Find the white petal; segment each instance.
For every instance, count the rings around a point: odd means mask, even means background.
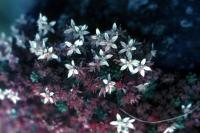
[[[108,85],[106,84],[108,84],[108,80],[106,79],[103,80],[104,84]]]
[[[68,74],[68,78],[72,76],[73,74],[73,70],[69,70]]]
[[[108,40],[109,42],[109,37],[108,33],[105,33],[104,36],[107,42]]]
[[[127,65],[123,65],[120,70],[122,71],[126,69],[127,67]]]
[[[119,52],[120,54],[126,52],[126,49],[121,49]]]
[[[111,46],[113,49],[117,49],[117,45],[116,44],[112,44]]]
[[[52,54],[51,58],[56,59],[58,59],[58,56],[56,54]]]
[[[141,69],[143,70],[140,70],[141,77],[142,75],[144,78],[145,74],[145,70]]]
[[[147,71],[151,71],[151,68],[147,66],[144,66],[143,69]]]
[[[75,50],[77,54],[81,54],[80,50],[77,48]]]
[[[67,55],[69,56],[73,54],[74,50],[73,49],[69,49],[71,50],[68,50]]]
[[[104,53],[102,49],[100,49],[99,53],[102,57],[104,54]]]
[[[141,65],[145,65],[146,61],[146,59],[144,59],[141,61]]]
[[[113,58],[111,57],[114,55],[109,54],[104,57],[107,59]]]
[[[52,53],[53,51],[53,47],[50,47],[48,50],[48,52]]]
[[[118,38],[118,36],[114,36],[113,38],[112,36],[111,42],[115,42]]]
[[[134,73],[134,70],[132,65],[128,65],[128,68],[131,73]]]
[[[38,58],[38,60],[41,60],[46,58],[46,54],[42,54],[44,55],[40,55]]]
[[[82,46],[83,45],[83,41],[81,40],[77,40],[76,42],[75,40],[75,45],[78,46]]]
[[[133,74],[137,73],[139,70],[138,68],[135,68],[132,73]]]
[[[116,120],[121,120],[121,116],[117,113],[116,118],[118,119]]]
[[[67,64],[65,64],[65,67],[68,69],[72,69],[73,67],[71,65]]]
[[[71,43],[67,41],[66,40],[65,45],[67,45],[69,47],[73,46],[72,45],[72,43]]]
[[[113,121],[109,123],[111,124],[109,125],[117,126],[118,124],[118,122],[117,121]]]
[[[135,129],[135,128],[132,123],[128,123],[127,126],[128,128]]]
[[[132,64],[135,66],[138,66],[139,65],[139,61],[137,60],[133,60]]]
[[[120,59],[120,61],[124,64],[126,64],[127,60],[126,62],[126,59]]]
[[[100,35],[100,31],[97,27],[96,31],[96,35]]]
[[[72,66],[75,66],[74,60],[71,61]]]
[[[74,69],[74,74],[78,74],[78,70]]]

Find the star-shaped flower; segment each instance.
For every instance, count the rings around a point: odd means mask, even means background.
[[[80,49],[79,51],[79,47],[83,45],[83,41],[81,40],[76,40],[73,45],[71,42],[66,41],[65,44],[68,48],[69,46],[69,49],[67,53],[68,56],[72,55],[74,53],[81,54]]]
[[[132,124],[135,120],[136,119],[131,119],[128,117],[126,117],[122,119],[120,115],[118,113],[116,116],[117,120],[115,121],[110,122],[110,124],[117,127],[117,132],[120,133],[129,133],[129,128],[135,130],[135,128],[133,124]]]
[[[122,66],[120,70],[123,71],[128,68],[131,73],[134,73],[134,68],[132,67],[136,66],[135,67],[139,65],[139,61],[137,60],[132,60],[131,58],[128,60],[122,58],[121,60],[120,58],[120,60],[122,64]]]
[[[111,48],[116,49],[117,49],[117,45],[115,43],[118,38],[118,35],[111,37],[107,34],[109,33],[105,33],[104,36],[105,41],[100,42],[100,45],[105,46],[105,51],[109,51]]]
[[[95,55],[94,59],[100,61],[100,65],[102,66],[106,65],[104,66],[109,66],[108,61],[107,60],[111,58],[112,58],[113,55],[109,54],[106,55],[104,51],[101,49],[100,48],[99,55],[101,56]]]
[[[18,103],[16,102],[20,100],[20,98],[18,95],[18,92],[13,92],[10,88],[8,91],[7,89],[4,93],[8,99],[10,99],[14,104]]]
[[[126,53],[126,55],[128,58],[132,58],[132,51],[136,50],[136,47],[134,46],[135,42],[135,40],[131,39],[127,42],[129,43],[127,44],[123,42],[121,42],[121,46],[122,44],[123,49],[120,50],[119,53]]]
[[[70,77],[79,73],[77,69],[76,68],[74,61],[73,59],[71,62],[71,64],[65,64],[65,67],[69,70],[68,74],[68,78],[70,78]]]
[[[107,79],[103,79],[103,83],[105,84],[105,88],[106,92],[107,93],[111,94],[115,89],[115,85],[116,83],[112,81],[111,82],[111,77],[109,73]]]
[[[40,97],[41,95],[44,99],[43,103],[44,101],[44,104],[48,103],[52,103],[50,104],[54,103],[54,101],[52,97],[54,94],[54,92],[50,92],[48,88],[46,86],[45,91],[46,92],[40,93]]]
[[[41,39],[38,33],[37,35],[36,33],[34,41],[29,41],[30,45],[30,52],[36,54],[34,55],[39,56],[43,54],[46,47],[46,43],[48,39],[46,38]]]
[[[140,63],[140,65],[139,65],[134,69],[132,73],[134,74],[138,72],[144,77],[145,75],[145,71],[151,71],[151,68],[145,65],[146,61],[146,59],[143,59]]]
[[[57,23],[54,21],[52,21],[48,23],[48,18],[40,13],[39,18],[37,21],[38,29],[41,34],[46,35],[50,30],[50,32],[54,32],[54,29],[52,27]]]
[[[58,60],[59,57],[53,52],[53,47],[51,47],[49,48],[44,50],[44,53],[38,57],[38,61],[39,60],[47,59],[46,60],[54,59]]]

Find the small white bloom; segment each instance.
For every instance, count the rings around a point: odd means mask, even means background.
[[[117,120],[115,121],[110,122],[110,124],[117,127],[117,132],[120,133],[129,133],[129,128],[135,130],[135,128],[133,124],[132,124],[135,120],[136,119],[131,119],[128,117],[126,117],[122,119],[120,115],[118,113],[116,116]]]
[[[41,39],[38,33],[37,35],[36,33],[34,41],[29,41],[30,45],[30,52],[36,54],[34,55],[39,56],[43,54],[45,49],[46,49],[46,43],[48,39],[46,38]]]
[[[18,103],[16,102],[20,100],[20,98],[18,95],[18,92],[13,92],[10,88],[8,91],[7,89],[4,93],[8,99],[10,99],[14,104]]]
[[[173,124],[164,131],[163,133],[174,133],[177,128],[177,124],[175,123]]]
[[[139,65],[134,69],[132,73],[134,74],[138,72],[144,77],[145,75],[145,71],[151,71],[151,68],[145,65],[146,61],[146,59],[143,59],[140,63],[140,65]]]
[[[79,39],[84,40],[84,36],[90,33],[87,31],[88,27],[87,25],[82,25],[76,26],[76,25],[73,19],[71,19],[71,24],[70,28],[64,31],[64,33],[68,34],[69,33],[73,32],[74,37],[77,38],[81,38]]]
[[[69,78],[74,75],[77,75],[79,73],[77,69],[76,68],[74,61],[73,59],[71,62],[71,64],[65,64],[65,66],[68,70],[69,71],[68,74],[68,78]]]
[[[45,88],[45,92],[41,93],[40,92],[40,97],[41,95],[44,99],[43,103],[44,101],[44,104],[48,103],[52,103],[50,104],[54,103],[54,101],[52,97],[53,97],[54,93],[55,92],[50,92],[48,88]]]
[[[40,12],[39,19],[37,20],[38,30],[42,35],[46,35],[49,31],[52,32],[54,32],[54,29],[52,27],[57,23],[54,21],[52,21],[48,23],[48,20],[46,16],[43,16]]]
[[[132,51],[136,50],[136,47],[134,45],[135,41],[132,39],[131,38],[128,42],[128,44],[127,44],[123,42],[121,42],[121,44],[123,48],[123,49],[120,50],[119,53],[126,53],[126,55],[128,58],[132,58]]]
[[[139,92],[145,92],[147,88],[150,83],[148,82],[146,83],[137,85],[136,88],[137,88]]]
[[[134,73],[134,69],[133,68],[134,66],[138,66],[139,62],[138,60],[134,60],[130,59],[128,60],[124,59],[120,59],[120,60],[122,64],[122,66],[120,70],[123,71],[128,68],[131,73]]]
[[[100,42],[100,45],[105,46],[105,51],[109,51],[111,48],[116,49],[117,49],[117,45],[115,43],[118,38],[118,35],[111,37],[107,34],[109,33],[104,33],[104,37],[105,41]]]
[[[112,81],[111,82],[111,78],[110,74],[108,74],[108,78],[107,79],[103,79],[103,83],[107,86],[105,86],[106,93],[107,93],[111,94],[114,90],[115,89],[115,85],[116,83]]]
[[[109,54],[106,55],[104,51],[101,49],[100,48],[99,55],[101,56],[95,55],[94,59],[100,61],[100,65],[102,66],[106,65],[104,66],[109,66],[108,61],[107,60],[111,58],[112,58],[113,55]]]
[[[67,53],[68,56],[72,55],[74,53],[81,54],[81,50],[80,52],[79,47],[83,45],[83,41],[81,40],[76,40],[73,45],[71,42],[66,41],[65,44],[68,48],[69,46],[69,49]]]
[[[185,118],[187,118],[188,114],[189,111],[190,113],[192,105],[191,103],[187,105],[188,106],[182,105],[181,107],[183,111],[184,115],[185,113]]]
[[[54,59],[58,60],[59,57],[53,52],[53,47],[51,47],[49,48],[44,50],[44,53],[38,57],[38,61],[39,60],[47,59],[46,60]]]

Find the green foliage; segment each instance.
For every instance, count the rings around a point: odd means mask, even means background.
[[[196,82],[198,81],[198,78],[196,74],[193,74],[191,73],[187,75],[186,80],[189,85],[193,85],[197,83]]]
[[[58,111],[63,113],[68,111],[68,108],[66,103],[61,101],[58,101],[58,103],[57,101],[55,105]]]
[[[32,72],[30,76],[31,81],[34,83],[40,82],[39,81],[40,77],[36,72]]]
[[[95,117],[99,120],[105,120],[108,114],[100,107],[97,107],[94,111],[94,113]]]
[[[156,86],[157,86],[155,82],[151,81],[153,82],[149,82],[151,83],[148,85],[146,90],[144,91],[143,96],[144,100],[153,99],[155,90],[156,90]]]
[[[147,128],[147,132],[145,133],[158,133],[157,130],[156,126],[150,126]]]
[[[171,102],[170,102],[173,107],[180,107],[181,105],[181,101],[179,97],[171,99]]]

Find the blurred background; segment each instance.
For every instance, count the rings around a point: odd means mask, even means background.
[[[34,0],[0,0],[0,32],[3,32],[10,33],[10,28],[11,24],[13,24],[17,18],[19,18],[21,14],[26,14],[26,13],[30,8],[34,6]]]
[[[115,22],[128,31],[131,36],[145,43],[150,44],[154,43],[158,53],[155,66],[162,68],[164,70],[189,70],[200,71],[200,39],[199,35],[200,29],[200,0],[0,0],[0,30],[9,33],[10,26],[21,14],[25,14],[37,20],[38,15],[40,12],[47,16],[51,20],[66,19],[66,23],[71,17],[79,24],[88,24],[90,32],[94,33],[96,26],[102,30],[105,30],[111,27],[111,25]]]

